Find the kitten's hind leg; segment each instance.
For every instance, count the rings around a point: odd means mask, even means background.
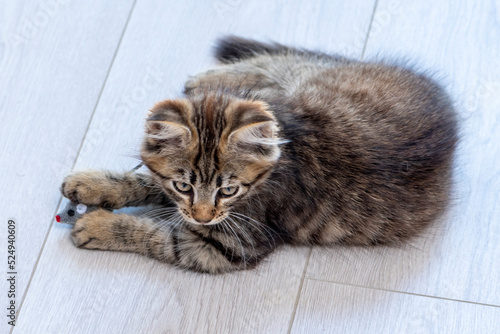
[[[202,92],[214,90],[221,88],[230,88],[234,91],[239,91],[243,92],[248,90],[257,91],[264,89],[268,89],[273,87],[278,88],[276,80],[271,78],[261,69],[256,68],[250,64],[239,63],[235,64],[223,65],[213,69],[206,71],[194,76],[189,77],[184,87],[184,93],[188,95],[196,93],[198,90]]]
[[[76,222],[71,234],[73,241],[77,247],[88,249],[113,250],[139,253],[186,269],[215,274],[252,268],[274,249],[270,246],[254,245],[247,240],[237,240],[236,235],[219,232],[207,226],[195,226],[183,221],[180,216],[173,214],[170,221],[155,222],[151,219],[123,214],[114,214],[106,210],[101,209],[85,215]]]
[[[153,181],[149,175],[131,172],[125,173],[116,173],[108,171],[96,171],[91,170],[85,171],[77,172],[66,177],[61,187],[61,191],[63,195],[75,203],[82,203],[88,205],[95,205],[107,208],[118,209],[127,206],[138,206],[150,204],[165,205],[169,205],[170,201],[162,191]]]
[[[331,55],[324,53],[288,47],[277,43],[262,43],[257,41],[231,36],[226,36],[217,42],[215,53],[216,57],[223,65],[189,78],[185,85],[185,94],[193,94],[197,91],[215,90],[219,88],[230,88],[234,91],[249,92],[255,97],[264,96],[269,93],[280,94],[293,93],[294,88],[301,78],[305,80],[309,77],[315,75],[323,69],[330,68],[356,61],[335,54]]]
[[[226,89],[255,97],[265,96],[269,94],[276,95],[283,95],[292,94],[299,84],[317,75],[326,68],[330,68],[343,62],[334,58],[319,58],[309,59],[299,55],[290,55],[260,56],[234,63],[222,65],[189,78],[185,85],[184,93],[188,95],[221,89]]]

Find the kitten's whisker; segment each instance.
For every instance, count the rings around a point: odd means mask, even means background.
[[[170,210],[177,210],[177,207],[156,207],[158,208],[153,208],[147,212],[151,212]]]
[[[175,229],[180,222],[178,218],[177,219],[171,220],[156,221],[151,227],[150,230],[146,233],[143,241],[143,245],[144,249],[148,248],[147,245],[148,240],[152,238],[159,231],[164,231],[166,227],[167,228],[169,229],[169,233],[166,239],[164,240],[168,240],[168,237],[173,230],[174,229]],[[146,239],[148,232],[157,227],[160,226],[160,229],[156,232],[148,239]],[[166,259],[166,255],[164,255],[165,257]]]
[[[276,245],[275,241],[271,233],[268,231],[264,229],[263,230],[268,233],[267,234],[262,232],[261,230],[261,226],[258,225],[249,220],[246,220],[240,217],[232,217],[234,218],[242,221],[251,226],[266,240],[270,242],[271,242],[272,239],[272,244],[275,245]]]
[[[178,211],[177,208],[155,208],[157,209],[153,209],[146,212],[146,213],[150,213],[165,212],[173,212]]]
[[[224,235],[226,238],[226,239],[228,238],[228,234],[224,225],[225,225],[226,221],[226,218],[221,221],[222,224],[220,226],[222,227]],[[227,254],[227,248],[226,246],[225,253],[225,257]]]
[[[244,249],[240,239],[235,231],[231,226],[229,223],[227,225],[232,232],[239,244],[241,249],[241,255],[243,259],[244,265],[245,269],[246,267],[246,259]]]
[[[165,243],[164,256],[165,260],[167,256],[167,251],[166,249],[169,244],[168,239],[169,241],[169,238],[172,233],[180,224],[181,227],[183,223],[183,219],[181,215],[179,214],[177,219],[176,219],[172,225],[170,230],[165,239]],[[179,245],[180,244],[176,245],[179,246]],[[172,246],[173,248],[173,245]]]
[[[234,240],[229,234],[224,226],[227,224],[228,224],[225,218],[221,223],[224,228],[224,232],[227,237],[232,239]],[[234,252],[235,251],[231,252],[231,261],[233,261],[234,257]],[[225,250],[225,255],[227,255],[227,247]],[[231,247],[235,246],[232,243],[231,242]]]
[[[144,216],[144,218],[147,218],[156,222],[165,222],[169,220],[176,213],[169,213],[171,214],[165,213],[159,213],[152,215]]]
[[[143,239],[141,243],[144,250],[149,249],[149,247],[147,243],[154,235],[164,227],[165,223],[166,222],[157,222],[153,220],[148,219],[152,223],[148,230],[144,234]],[[152,230],[157,229],[158,227],[158,230],[153,233],[154,234],[149,235]]]
[[[253,251],[254,256],[257,256],[255,249],[253,240],[252,239],[249,234],[230,217],[228,217],[229,221],[231,221],[234,225],[243,235],[243,236],[251,246]]]
[[[152,201],[152,202],[156,202],[156,201],[163,193],[163,191],[159,191],[158,194],[156,194]]]
[[[177,210],[177,208],[156,208],[158,209],[153,209],[146,212],[140,215],[142,217],[146,217],[150,215],[153,215],[157,213],[175,213]]]
[[[230,217],[232,214],[234,219],[235,218],[242,219],[245,221],[256,228],[260,233],[262,235],[267,239],[267,235],[266,237],[261,230],[262,229],[269,235],[272,240],[274,246],[276,246],[276,241],[273,236],[274,230],[273,230],[264,224],[250,217],[240,213],[234,212],[229,212]]]
[[[158,213],[158,214],[151,216],[147,217],[153,220],[160,221],[166,223],[174,216],[175,216],[175,213]]]
[[[152,223],[148,230],[144,235],[143,245],[146,240],[147,239],[145,239],[150,232],[152,230],[156,228],[160,227],[160,230],[172,223],[172,221],[168,219],[164,219],[158,220],[157,219],[145,216],[145,217],[142,218],[149,220]],[[176,214],[174,213],[171,215],[173,216]],[[154,236],[154,234],[150,236]]]

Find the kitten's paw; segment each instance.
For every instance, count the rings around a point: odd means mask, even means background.
[[[117,216],[107,210],[99,209],[99,210],[83,215],[75,224],[72,230],[71,235],[73,241],[76,246],[80,248],[110,250],[118,249],[115,244],[117,243],[116,238],[113,232],[113,226]]]
[[[74,203],[80,203],[88,205],[95,205],[108,208],[120,208],[123,201],[119,192],[120,188],[117,184],[112,184],[109,173],[101,171],[84,171],[82,172],[77,172],[66,177],[63,182],[61,189],[62,194]]]

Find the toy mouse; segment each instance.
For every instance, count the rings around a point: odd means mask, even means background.
[[[69,224],[74,225],[77,220],[85,214],[96,210],[100,208],[99,206],[88,206],[84,204],[76,204],[69,202],[63,210],[55,216],[56,221],[60,223],[65,223]]]
[[[85,214],[96,210],[101,207],[93,205],[88,206],[84,204],[77,204],[69,202],[63,210],[54,217],[58,223],[66,223],[71,225],[75,224],[77,220]],[[131,172],[134,172],[143,166],[142,162],[132,169]],[[114,211],[111,209],[107,209],[105,210]]]

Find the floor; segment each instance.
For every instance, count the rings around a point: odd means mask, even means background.
[[[0,3],[0,207],[0,263],[7,279],[7,222],[12,219],[16,227],[15,300],[18,319],[15,328],[6,323],[10,320],[2,313],[0,333],[457,333],[500,333],[500,4],[497,0],[423,1],[366,0],[264,1],[223,0],[205,1],[118,0],[102,1],[32,0]],[[462,138],[455,166],[455,200],[448,214],[420,238],[401,248],[283,248],[256,270],[211,277],[182,271],[135,254],[78,250],[71,243],[68,226],[55,223],[53,216],[64,203],[58,189],[62,179],[71,169],[102,168],[125,171],[135,166],[145,113],[158,100],[179,96],[185,78],[213,65],[210,53],[214,38],[228,33],[300,46],[366,59],[403,59],[437,77],[450,90],[462,118]],[[1,308],[7,313],[9,281],[0,279]]]

